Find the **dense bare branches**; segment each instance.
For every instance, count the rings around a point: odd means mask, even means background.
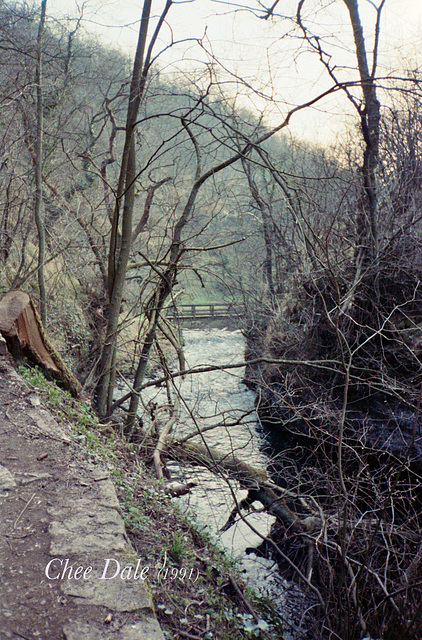
[[[383,2],[372,3],[371,45],[358,0],[334,4],[348,20],[342,52],[349,42],[347,66],[315,17],[334,11],[333,3],[320,1],[314,17],[312,0],[300,0],[291,16],[279,16],[280,2],[231,3],[232,16],[248,14],[271,24],[280,43],[293,36],[292,65],[305,52],[317,56],[326,84],[314,83],[308,95],[294,104],[275,86],[257,84],[218,60],[206,38],[191,41],[202,55],[203,67],[183,79],[166,76],[155,55],[159,32],[173,2],[167,2],[150,40],[147,31],[152,3],[146,1],[132,76],[123,57],[95,47],[74,32],[47,23],[37,48],[37,15],[16,7],[8,13],[3,5],[1,34],[0,249],[3,287],[32,286],[44,266],[51,324],[68,354],[74,354],[87,385],[96,384],[96,407],[103,418],[130,402],[123,434],[131,439],[144,393],[156,385],[166,384],[167,406],[174,408],[154,450],[159,476],[167,435],[177,418],[172,395],[180,378],[220,369],[237,371],[246,360],[193,368],[186,365],[177,331],[166,322],[165,307],[187,293],[211,299],[225,295],[244,308],[249,382],[256,389],[258,410],[283,443],[269,470],[274,480],[258,478],[240,460],[209,449],[206,438],[214,425],[200,429],[203,450],[175,442],[169,450],[212,468],[220,475],[240,478],[250,493],[244,507],[257,497],[279,519],[272,545],[284,570],[310,593],[313,622],[310,638],[360,638],[364,636],[416,640],[420,614],[421,519],[420,468],[421,311],[421,85],[417,72],[381,81],[377,70]],[[284,135],[295,117],[335,96],[353,105],[356,123],[340,146],[322,149]],[[46,255],[37,262],[32,206],[34,166],[37,170],[37,210],[45,209]],[[234,86],[263,105],[261,113],[249,113],[230,92]],[[113,400],[116,376],[127,381],[128,394]],[[180,370],[168,365],[164,351],[176,351]],[[265,120],[275,103],[278,119]],[[401,98],[384,100],[385,89]],[[172,35],[162,46],[165,51],[174,44]]]

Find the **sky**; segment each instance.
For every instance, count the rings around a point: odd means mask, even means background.
[[[300,43],[289,16],[295,15],[297,0],[280,0],[275,12],[282,16],[264,20],[244,8],[258,9],[260,0],[177,0],[171,8],[156,49],[161,52],[158,62],[165,73],[183,73],[189,80],[206,61],[218,60],[227,93],[238,93],[237,104],[263,114],[268,125],[275,126],[282,121],[289,109],[319,94],[332,84],[317,58]],[[142,6],[142,0],[48,0],[48,11],[51,17],[72,19],[83,11],[83,28],[86,34],[93,34],[108,46],[120,49],[130,56],[135,52]],[[381,22],[379,69],[380,75],[387,75],[410,64],[414,67],[422,60],[422,0],[385,0]],[[307,28],[318,34],[337,67],[338,76],[343,80],[356,78],[351,26],[348,20],[348,12],[342,0],[307,0],[304,5],[303,14]],[[317,143],[332,141],[349,127],[356,118],[344,96],[337,94],[310,109],[293,116],[289,130],[293,136]],[[360,0],[359,4],[367,47],[371,51],[373,38],[375,13],[373,3],[379,5],[380,0]],[[163,7],[163,0],[152,0],[153,23]],[[179,45],[167,48],[172,41],[183,41]],[[266,0],[263,5],[270,6],[274,0]],[[246,83],[238,83],[236,76],[241,77]],[[197,44],[202,38],[203,48]]]

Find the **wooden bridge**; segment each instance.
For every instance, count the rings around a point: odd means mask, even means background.
[[[176,307],[169,307],[167,310],[167,318],[177,320],[189,320],[239,317],[241,314],[239,308],[235,308],[234,304],[220,303],[210,303],[208,304],[187,304],[179,305]]]

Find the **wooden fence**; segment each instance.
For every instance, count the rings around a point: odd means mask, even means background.
[[[208,304],[190,304],[178,305],[177,308],[171,307],[167,309],[167,318],[173,319],[188,320],[204,319],[237,317],[239,315],[239,311],[235,309],[233,304],[221,303],[212,303]]]

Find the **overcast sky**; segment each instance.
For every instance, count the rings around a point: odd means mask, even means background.
[[[258,0],[236,0],[229,2],[210,0],[192,0],[185,2],[175,2],[169,11],[167,24],[162,30],[158,50],[167,46],[173,40],[194,39],[170,50],[160,56],[160,64],[169,73],[180,70],[188,76],[208,58],[205,53],[195,42],[205,35],[204,44],[229,72],[238,74],[254,87],[272,99],[270,105],[249,89],[243,88],[240,104],[255,110],[265,109],[268,124],[275,125],[280,121],[289,107],[304,101],[328,88],[330,84],[316,58],[300,48],[298,40],[284,36],[294,27],[288,20],[279,18],[261,20],[242,7],[259,8]],[[380,74],[389,73],[410,64],[414,69],[422,53],[422,0],[386,0],[382,15],[379,66]],[[95,34],[107,45],[121,49],[130,55],[135,51],[142,1],[128,0],[88,0],[83,4],[84,30]],[[349,68],[354,66],[353,48],[347,10],[342,0],[306,0],[303,12],[308,27],[324,38],[323,42],[332,55],[342,79],[354,77]],[[349,106],[344,98],[336,95],[308,112],[294,117],[290,129],[294,135],[321,142],[331,139],[347,126]],[[48,10],[51,16],[72,18],[79,13],[82,3],[74,0],[48,0]],[[375,13],[370,0],[359,0],[367,47],[371,50]],[[280,0],[276,11],[285,16],[295,15],[296,0]],[[163,5],[162,1],[153,0],[153,16],[158,15]],[[267,0],[262,4],[270,6],[274,0]],[[373,0],[378,5],[381,0]]]

